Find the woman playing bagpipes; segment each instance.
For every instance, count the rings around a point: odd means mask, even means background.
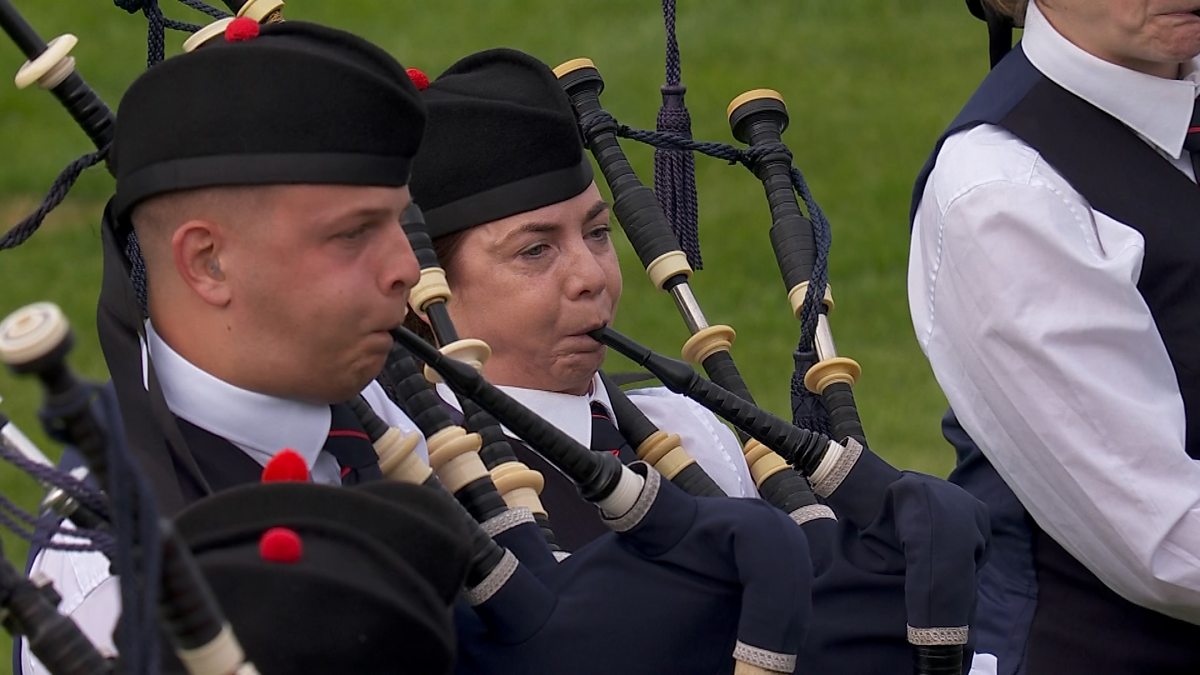
[[[447,352],[468,354],[488,376],[567,432],[587,439],[590,401],[604,396],[617,405],[623,398],[595,374],[604,352],[590,340],[612,320],[621,283],[609,238],[607,208],[593,184],[591,169],[580,157],[580,136],[574,127],[558,132],[560,91],[547,86],[548,69],[527,56],[507,50],[493,50],[462,59],[424,90],[431,120],[414,167],[413,190],[437,255],[426,254],[418,236],[413,243],[425,275],[445,278],[441,291],[414,290],[413,306],[424,313]],[[898,471],[861,447],[852,434],[842,443],[778,420],[746,457],[765,462],[768,471],[747,480],[742,452],[731,435],[684,438],[683,446],[728,494],[725,472],[732,464],[746,488],[759,491],[808,533],[817,580],[813,596],[823,607],[797,665],[823,672],[959,672],[974,593],[974,574],[983,552],[978,503],[942,480]],[[568,92],[581,128],[614,194],[614,210],[654,280],[654,262],[670,259],[678,245],[645,226],[657,204],[637,182],[614,139],[602,139],[589,118],[600,79],[588,61],[579,60],[556,69],[560,85]],[[596,532],[594,510],[568,489],[551,496],[552,481],[566,483],[534,450],[525,449],[520,459],[543,470],[547,487],[542,493],[557,537],[570,550],[579,545],[579,531]],[[654,397],[628,396],[635,401],[671,401],[675,408],[654,421],[683,436],[691,424],[710,428],[716,420],[661,390]],[[756,125],[777,128],[778,100],[748,102]],[[844,521],[832,534],[832,511],[814,498],[806,478],[790,470],[772,449],[809,475]],[[721,392],[716,396],[755,417],[762,417],[751,402]],[[461,348],[459,337],[485,339],[492,353]],[[764,440],[773,435],[799,441],[789,447]],[[690,388],[673,383],[654,371],[674,392]],[[810,561],[792,560],[797,576]],[[648,253],[638,247],[648,239],[654,250]],[[410,236],[420,223],[409,219]],[[628,446],[642,448],[628,433]],[[685,379],[696,375],[682,364]],[[545,100],[542,111],[529,103]]]
[[[598,374],[607,349],[586,333],[614,321],[623,283],[610,233],[609,205],[602,199],[583,149],[570,103],[550,68],[531,57],[511,50],[490,50],[462,59],[422,91],[429,116],[422,150],[415,159],[412,188],[448,282],[450,320],[462,337],[483,340],[492,350],[481,371],[490,380],[587,447],[616,453],[626,462],[635,459],[633,444],[613,428],[613,395]],[[684,447],[727,495],[753,497],[756,493],[736,438],[714,415],[691,401],[660,388],[638,391],[629,397],[660,428],[681,435]],[[545,483],[542,497],[560,544],[571,551],[605,530],[597,515],[576,496],[574,487],[529,449],[519,444],[515,449],[520,461],[542,472]]]

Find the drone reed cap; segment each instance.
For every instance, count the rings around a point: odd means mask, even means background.
[[[69,322],[59,307],[52,302],[38,302],[19,308],[0,321],[0,361],[19,373],[34,368],[38,362],[48,357],[53,358],[64,356],[73,343]]]
[[[220,38],[224,36],[226,29],[235,19],[234,17],[226,17],[210,23],[190,35],[182,44],[182,49],[185,54],[194,51],[211,40]]]
[[[782,97],[777,91],[770,89],[755,89],[746,92],[734,98],[727,107],[727,117],[735,137],[742,142],[750,143],[746,127],[748,120],[760,118],[765,115],[775,117],[781,132],[787,127],[789,120],[786,107]]]
[[[285,4],[283,0],[247,0],[237,12],[237,17],[248,17],[261,23],[282,21],[281,11]]]
[[[553,70],[555,76],[560,79],[569,74],[581,69],[586,68],[595,69],[595,63],[590,59],[581,57],[569,60],[555,67]]]

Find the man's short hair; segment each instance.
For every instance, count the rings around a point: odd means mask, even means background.
[[[249,214],[255,213],[272,186],[221,186],[164,193],[145,199],[134,206],[129,217],[138,237],[140,250],[149,268],[155,267],[155,262],[167,245],[167,241],[176,228],[189,220],[200,219],[219,222],[228,225],[236,219],[240,222]]]

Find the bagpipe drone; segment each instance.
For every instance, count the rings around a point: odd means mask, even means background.
[[[781,140],[789,118],[781,96],[772,90],[753,90],[733,99],[726,112],[735,138],[750,145],[746,150],[691,140],[686,128],[657,133],[634,130],[617,123],[598,102],[604,83],[590,59],[575,59],[555,69],[575,108],[581,131],[613,195],[613,211],[655,285],[671,294],[692,336],[682,348],[684,359],[703,367],[713,382],[702,381],[687,365],[659,357],[609,330],[592,335],[650,370],[671,389],[695,399],[754,439],[747,443],[745,455],[761,491],[768,478],[793,469],[812,481],[814,490],[839,517],[835,538],[810,542],[813,551],[829,550],[833,562],[818,575],[814,592],[814,623],[801,660],[819,672],[910,672],[901,654],[910,648],[917,673],[957,673],[963,670],[978,569],[983,565],[989,526],[981,503],[955,486],[933,477],[895,469],[869,450],[850,388],[861,373],[858,364],[836,354],[827,316],[833,304],[825,279],[830,227]],[[802,325],[793,383],[793,427],[756,408],[729,355],[734,333],[729,327],[709,325],[687,283],[693,269],[678,240],[695,240],[694,235],[676,237],[660,203],[636,176],[619,146],[618,134],[668,150],[698,151],[745,165],[763,182],[772,216],[770,237],[791,306]],[[667,0],[668,74],[659,121],[685,118],[674,29],[674,3]],[[863,607],[870,607],[871,619],[862,619]],[[656,153],[656,185],[661,177]],[[780,456],[792,469],[779,467]]]

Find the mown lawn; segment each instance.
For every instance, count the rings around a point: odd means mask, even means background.
[[[725,117],[726,103],[745,90],[766,86],[780,91],[790,107],[791,126],[784,136],[834,227],[831,274],[837,305],[832,322],[840,353],[858,359],[865,371],[856,393],[873,446],[899,466],[945,475],[953,458],[937,429],[944,401],[913,338],[905,297],[908,202],[912,181],[940,128],[952,117],[986,67],[985,31],[958,3],[933,3],[920,0],[759,0],[755,2],[679,3],[678,34],[696,138],[732,143]],[[531,52],[552,65],[579,56],[592,57],[607,83],[602,102],[621,121],[639,128],[653,127],[663,75],[663,29],[659,3],[649,1],[445,0],[438,2],[343,0],[322,3],[296,0],[287,6],[288,17],[330,24],[360,33],[433,76],[466,52],[508,45]],[[797,323],[791,318],[767,237],[770,220],[760,184],[749,172],[714,159],[697,159],[704,266],[692,283],[710,321],[730,324],[739,331],[734,356],[761,405],[787,416],[788,388]],[[90,171],[44,229],[22,248],[0,254],[0,316],[37,299],[62,305],[78,332],[75,368],[94,379],[106,376],[93,326],[100,267],[97,218],[113,184],[101,167]],[[36,204],[63,165],[90,149],[86,138],[48,94],[0,86],[0,225],[7,228]],[[80,72],[114,108],[122,91],[145,66],[145,21],[101,0],[14,1],[44,37],[73,31],[82,41],[75,52]],[[617,327],[664,352],[675,353],[688,335],[669,298],[651,288],[626,242],[620,240],[627,287]],[[38,387],[0,372],[0,407],[53,456],[58,453],[37,428]],[[33,483],[10,467],[0,466],[0,493],[31,509],[41,494]],[[651,151],[628,141],[626,147],[640,174],[649,182]],[[161,2],[168,16],[200,23],[207,18],[174,2]],[[0,68],[15,71],[23,59],[13,45],[0,46]],[[23,561],[25,546],[6,534],[2,540],[9,560]],[[168,53],[177,53],[182,36],[169,34]],[[7,640],[0,640],[0,663],[6,663]]]

